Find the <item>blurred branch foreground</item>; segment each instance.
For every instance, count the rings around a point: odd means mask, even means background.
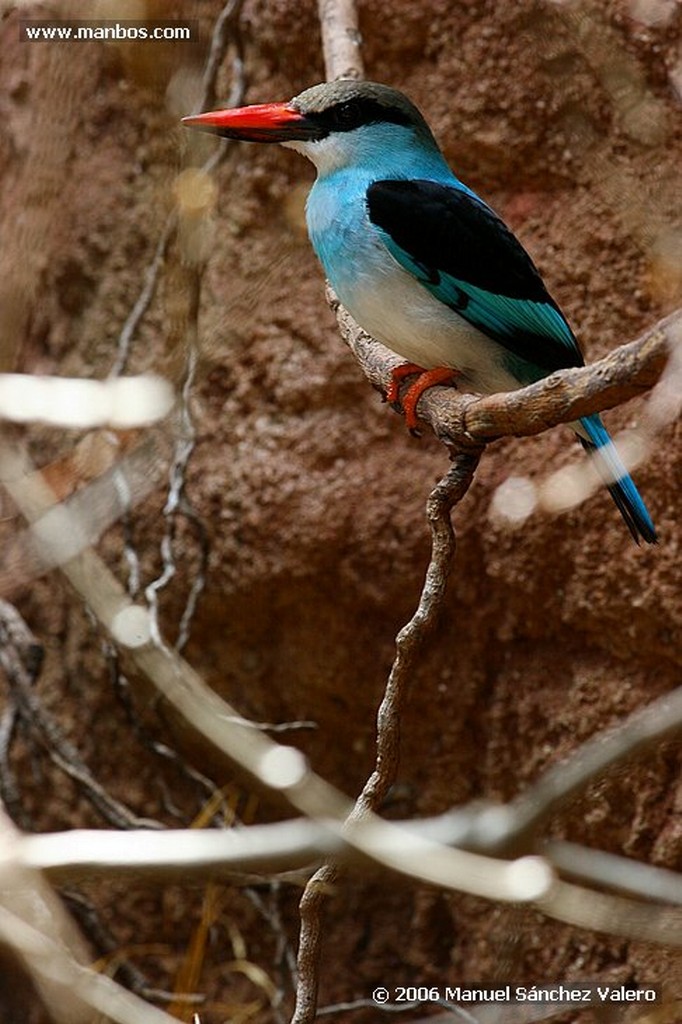
[[[561,881],[560,874],[637,897],[682,905],[682,878],[671,872],[604,855],[593,860],[588,851],[573,844],[543,841],[540,829],[561,806],[613,764],[644,751],[682,728],[682,688],[651,705],[610,734],[594,738],[577,750],[571,761],[553,768],[510,806],[476,805],[421,823],[388,824],[373,815],[370,804],[384,792],[386,773],[373,777],[355,806],[309,770],[300,752],[271,742],[208,689],[184,660],[155,636],[149,610],[133,603],[96,554],[87,550],[61,567],[120,649],[171,704],[211,743],[267,787],[276,789],[310,820],[216,832],[186,831],[109,833],[105,831],[22,837],[6,822],[0,864],[4,907],[0,928],[46,993],[54,983],[70,988],[70,1008],[66,1017],[54,1009],[53,997],[47,1002],[57,1020],[79,1021],[87,1006],[105,1011],[113,1020],[149,1022],[172,1019],[147,1007],[108,981],[77,967],[77,942],[71,940],[71,959],[40,930],[43,913],[34,900],[16,902],[16,892],[38,884],[36,869],[59,882],[95,873],[111,876],[121,873],[158,880],[269,874],[308,866],[333,854],[336,865],[360,857],[417,880],[494,899],[531,903],[548,915],[582,926],[674,945],[682,945],[682,914]],[[20,686],[35,643],[12,607],[3,603],[0,622],[3,671]],[[51,497],[20,461],[4,452],[0,469],[13,498],[30,519],[45,512]],[[312,966],[309,935],[303,934],[301,979],[310,981]],[[400,665],[394,667],[382,713],[392,716]],[[412,639],[408,626],[398,641],[400,653],[409,659]],[[435,579],[417,615],[427,616]],[[440,497],[446,508],[456,491],[445,487]],[[435,562],[443,546],[436,528]],[[380,739],[386,742],[386,722],[380,728]]]
[[[0,819],[0,937],[23,962],[54,1020],[70,1024],[94,1020],[94,1013],[127,1024],[167,1024],[174,1019],[88,967],[84,945],[48,882],[60,885],[86,877],[139,878],[154,882],[218,879],[244,884],[273,877],[307,885],[302,901],[295,1022],[304,1024],[315,1019],[323,933],[321,918],[325,898],[344,865],[369,866],[443,889],[529,906],[554,919],[619,936],[682,947],[682,875],[568,842],[548,839],[544,831],[555,813],[614,765],[643,754],[682,729],[682,687],[656,701],[612,730],[588,740],[508,804],[476,802],[429,820],[388,823],[377,815],[397,772],[402,700],[441,609],[456,544],[449,513],[469,487],[485,443],[501,436],[531,434],[611,406],[653,388],[640,433],[624,453],[630,468],[647,456],[649,437],[679,414],[682,371],[682,313],[678,312],[595,365],[557,374],[523,391],[486,398],[459,395],[440,387],[424,394],[419,413],[449,449],[453,465],[428,498],[427,517],[432,536],[432,552],[417,610],[396,639],[397,652],[379,711],[376,766],[355,802],[313,773],[299,750],[275,743],[211,690],[180,653],[161,636],[154,603],[135,602],[91,546],[120,507],[110,503],[112,488],[125,495],[146,493],[141,478],[150,462],[119,464],[109,483],[108,512],[95,525],[87,500],[64,502],[20,445],[4,444],[0,454],[0,479],[27,522],[35,573],[57,565],[96,619],[133,678],[146,681],[202,738],[265,788],[279,793],[297,816],[282,823],[230,829],[151,830],[153,823],[122,821],[127,831],[103,830],[34,835],[19,832],[7,816]],[[31,686],[41,669],[34,656],[39,646],[14,607],[0,601],[0,664],[18,704],[32,711]],[[328,77],[361,73],[356,16],[352,3],[319,1]],[[396,358],[361,332],[332,296],[342,333],[372,384],[385,390]],[[537,486],[525,514],[540,506],[557,508],[582,499],[593,484],[573,477],[568,500],[553,478]],[[226,29],[240,8],[235,2],[226,4],[214,37],[203,97],[212,94]],[[202,266],[193,266],[187,286],[198,306]],[[73,769],[75,759],[64,738],[52,738]],[[189,393],[194,364],[189,356],[185,390]],[[29,418],[24,405],[17,416],[10,408],[8,418]],[[181,410],[191,435],[186,396]],[[97,787],[79,771],[92,793]]]
[[[51,900],[35,872],[61,883],[95,873],[112,877],[122,873],[162,882],[170,878],[253,878],[310,867],[333,855],[335,867],[321,869],[307,890],[302,906],[303,930],[299,955],[299,1020],[313,1006],[319,955],[319,929],[314,928],[326,889],[343,862],[371,860],[384,868],[420,881],[497,900],[527,902],[556,919],[618,935],[682,946],[682,910],[682,877],[667,871],[543,838],[542,827],[558,809],[612,765],[645,750],[682,729],[682,688],[654,703],[611,732],[579,746],[570,761],[555,767],[509,806],[479,805],[457,809],[434,820],[390,825],[373,814],[389,787],[397,764],[397,729],[400,699],[442,601],[455,543],[448,512],[470,484],[478,454],[458,452],[450,471],[429,499],[428,515],[433,534],[433,554],[416,616],[397,637],[398,654],[379,715],[379,765],[355,804],[311,772],[299,751],[273,743],[215,694],[159,635],[150,609],[135,603],[93,550],[64,550],[64,538],[82,536],[82,526],[56,498],[22,450],[4,446],[0,459],[0,475],[9,494],[34,528],[45,562],[60,567],[124,656],[202,736],[265,786],[278,790],[307,819],[229,831],[83,832],[23,837],[5,820],[0,857],[3,897],[0,932],[26,964],[56,1021],[88,1020],[88,1008],[100,1010],[112,1020],[145,1023],[173,1019],[85,968],[79,942],[60,908],[53,907],[50,918],[60,930],[59,946],[43,928],[40,904],[16,898],[28,886]],[[1,665],[12,685],[25,688],[34,641],[14,609],[4,601],[0,607]],[[652,335],[628,347],[635,355],[649,344],[649,359],[660,369],[662,347],[680,318],[666,320]],[[648,905],[650,899],[671,903],[670,910]],[[618,890],[619,895],[598,892],[588,886]],[[442,409],[443,398],[426,396]],[[561,880],[564,873],[584,884]]]

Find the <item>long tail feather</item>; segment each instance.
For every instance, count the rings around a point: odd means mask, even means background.
[[[580,424],[587,437],[578,435],[583,447],[593,455],[596,467],[602,476],[613,499],[628,527],[635,541],[639,544],[640,538],[651,544],[657,543],[657,534],[649,513],[633,481],[625,468],[611,439],[599,416],[594,415],[580,419]]]

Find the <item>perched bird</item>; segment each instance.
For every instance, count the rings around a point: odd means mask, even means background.
[[[576,337],[524,248],[495,212],[453,174],[421,113],[403,93],[372,82],[338,81],[309,88],[290,101],[215,111],[184,118],[183,124],[229,138],[286,145],[309,157],[318,171],[306,205],[307,226],[312,245],[340,301],[364,330],[408,361],[396,370],[387,398],[397,400],[400,380],[413,373],[420,374],[402,400],[408,426],[416,427],[416,403],[426,387],[458,377],[472,390],[486,394],[517,389],[562,368],[584,365]],[[571,425],[594,460],[635,540],[656,541],[655,527],[599,416],[590,415]]]

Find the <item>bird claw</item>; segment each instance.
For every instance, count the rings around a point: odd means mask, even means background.
[[[406,362],[394,367],[391,371],[391,380],[385,393],[383,400],[390,404],[400,403],[400,387],[402,383],[407,377],[415,375],[421,375],[426,372],[424,368],[414,363]]]
[[[438,367],[428,370],[414,363],[406,362],[394,368],[391,372],[391,381],[383,397],[384,401],[402,408],[408,430],[412,436],[418,438],[422,436],[417,425],[417,404],[421,396],[427,389],[436,385],[451,382],[458,375],[458,371],[447,367]],[[407,377],[417,375],[417,379],[410,385],[401,403],[400,398],[400,385]]]
[[[417,407],[419,400],[425,391],[437,385],[451,383],[459,375],[458,371],[448,367],[436,367],[430,370],[422,372],[418,378],[410,385],[402,403],[406,424],[412,435],[417,429]]]

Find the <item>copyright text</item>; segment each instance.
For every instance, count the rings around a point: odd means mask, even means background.
[[[559,983],[546,985],[519,985],[509,984],[498,986],[377,986],[371,995],[375,1003],[383,1005],[391,1003],[483,1004],[487,1003],[518,1004],[526,1003],[579,1006],[589,1006],[610,1004],[655,1003],[660,996],[656,987],[637,987],[629,985],[613,985],[593,983]]]

